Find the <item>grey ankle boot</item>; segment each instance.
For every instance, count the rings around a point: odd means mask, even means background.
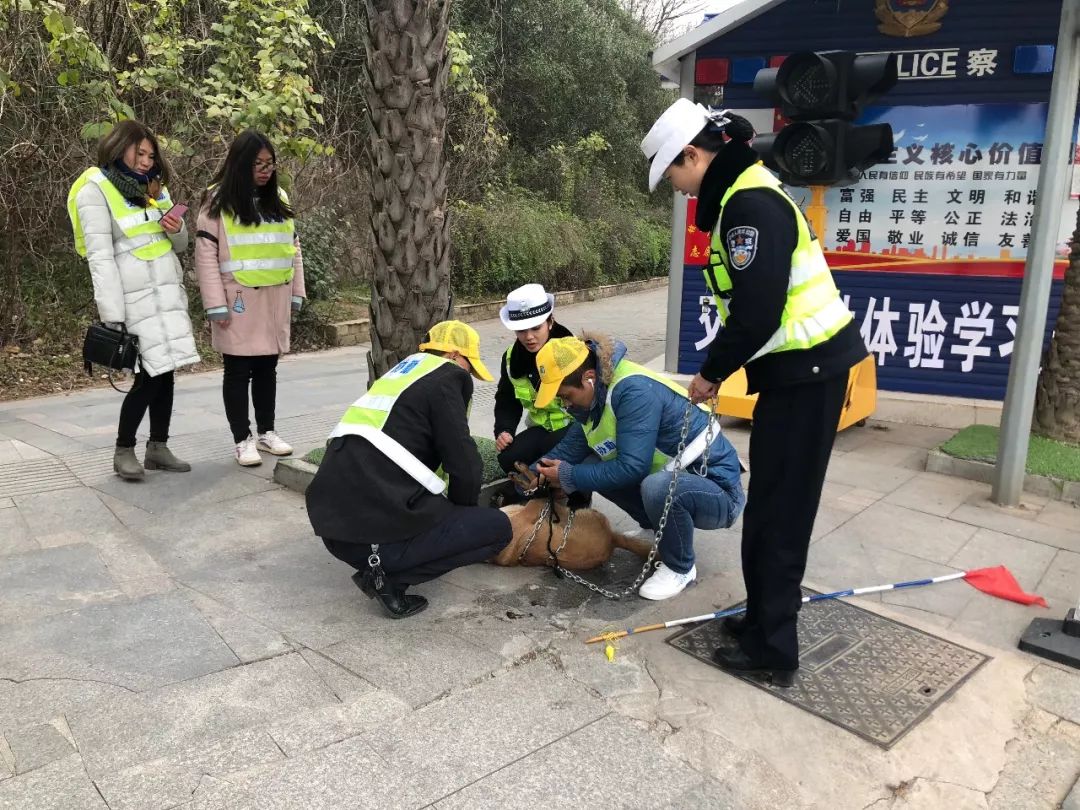
[[[146,469],[155,470],[162,470],[174,472],[187,472],[191,470],[191,464],[177,459],[165,442],[148,441],[145,454],[144,462]]]
[[[117,475],[126,480],[141,480],[144,476],[144,469],[137,458],[133,447],[126,447],[116,446],[114,453],[114,470]]]

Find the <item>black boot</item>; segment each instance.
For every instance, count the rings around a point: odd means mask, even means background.
[[[794,686],[794,677],[797,669],[786,669],[763,666],[753,661],[747,654],[737,647],[721,647],[714,651],[713,659],[719,666],[733,674],[743,676],[750,676],[768,681],[774,686],[788,688]]]
[[[428,601],[422,596],[405,594],[406,588],[395,584],[384,574],[382,578],[382,587],[376,588],[374,575],[371,568],[366,568],[356,572],[352,578],[353,582],[370,598],[378,597],[379,602],[390,617],[396,619],[408,617],[423,611],[428,605]]]
[[[729,636],[737,639],[741,637],[746,630],[747,620],[745,614],[734,615],[725,617],[722,621],[722,630]]]

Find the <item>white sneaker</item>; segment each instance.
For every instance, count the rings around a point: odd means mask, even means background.
[[[278,456],[282,456],[289,455],[293,452],[293,448],[272,431],[258,434],[257,448]]]
[[[684,574],[677,573],[660,562],[654,574],[639,588],[639,595],[644,598],[656,601],[666,600],[675,596],[696,580],[696,566],[692,567],[690,571]]]
[[[257,466],[261,464],[262,460],[257,447],[256,439],[249,435],[247,438],[236,444],[235,452],[237,463],[242,466]]]

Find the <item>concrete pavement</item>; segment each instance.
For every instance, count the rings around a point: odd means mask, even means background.
[[[949,431],[873,422],[839,436],[810,557],[808,584],[823,589],[867,585],[1001,563],[1051,602],[1047,612],[994,600],[959,582],[863,599],[859,604],[991,655],[993,659],[890,751],[884,750],[679,653],[659,633],[623,640],[612,663],[580,639],[605,627],[647,623],[722,608],[742,598],[737,527],[698,535],[700,584],[669,603],[606,602],[543,571],[472,566],[417,589],[433,602],[426,614],[401,623],[384,620],[311,534],[301,498],[271,483],[271,463],[243,470],[232,461],[217,372],[179,378],[172,445],[196,466],[190,474],[149,473],[143,484],[124,483],[110,474],[119,395],[109,389],[0,405],[0,808],[338,808],[616,807],[1053,808],[1065,800],[1080,774],[1080,676],[1015,651],[1020,632],[1035,615],[1061,617],[1080,584],[1080,509],[1029,497],[1021,510],[1002,510],[988,503],[988,486],[923,472],[926,450],[949,436]],[[279,375],[279,432],[300,449],[316,445],[366,384],[362,347],[285,359]],[[590,326],[621,336],[641,361],[662,354],[665,289],[564,308],[557,315],[572,329]],[[479,324],[486,361],[494,370],[508,335],[496,321]],[[474,432],[490,435],[493,386],[478,386],[473,412]],[[747,426],[731,425],[727,435],[745,453]],[[637,562],[619,557],[614,573],[630,580]],[[600,504],[620,527],[629,522],[609,505]]]

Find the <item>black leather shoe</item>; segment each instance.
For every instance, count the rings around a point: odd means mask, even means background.
[[[384,575],[382,588],[376,589],[371,569],[367,568],[356,572],[351,579],[369,598],[377,598],[384,610],[391,618],[400,619],[415,615],[428,607],[428,600],[422,596],[405,594],[406,588],[394,584]]]
[[[741,637],[746,630],[747,622],[745,614],[726,616],[722,621],[722,630],[729,636],[737,639]]]
[[[794,686],[794,677],[797,669],[780,669],[762,666],[753,661],[739,648],[722,647],[714,651],[713,659],[719,666],[733,674],[744,676],[750,676],[763,679],[778,687],[788,688]]]

